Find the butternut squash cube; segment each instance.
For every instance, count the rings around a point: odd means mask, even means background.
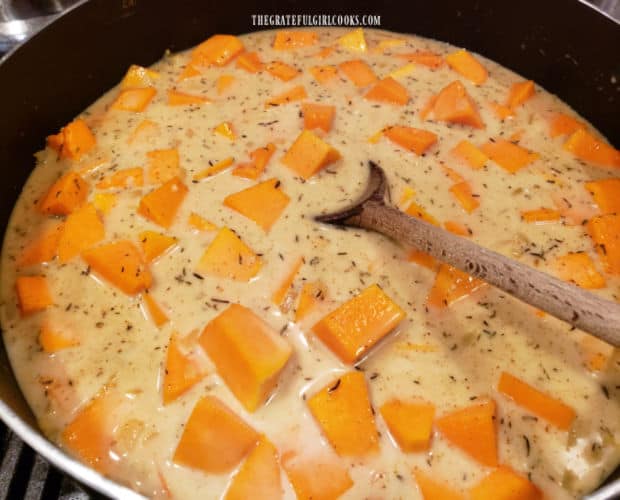
[[[434,405],[424,402],[406,402],[396,399],[394,399],[381,406],[380,411],[382,416],[385,421],[392,436],[400,448],[405,452],[419,452],[429,450],[434,415],[435,409]]]
[[[338,76],[338,69],[336,66],[328,65],[323,66],[315,66],[310,68],[309,71],[313,76],[319,83],[324,84],[330,81]]]
[[[319,128],[326,132],[331,130],[335,114],[335,106],[310,103],[302,103],[302,113],[304,120],[304,128],[308,130]]]
[[[89,185],[80,175],[75,172],[69,172],[56,181],[38,203],[38,209],[41,213],[49,215],[67,215],[84,204],[88,196],[89,189]]]
[[[467,165],[476,170],[481,168],[488,162],[489,158],[478,148],[470,142],[466,140],[462,140],[451,150],[452,154],[463,160]]]
[[[398,105],[406,105],[409,101],[410,97],[407,89],[393,78],[388,76],[378,82],[363,96],[368,100],[393,104]]]
[[[563,148],[571,153],[578,158],[587,162],[604,167],[620,167],[620,152],[612,146],[594,136],[581,127],[575,131],[564,144]]]
[[[459,182],[451,186],[449,190],[453,195],[465,211],[469,213],[473,212],[480,204],[478,197],[473,193],[470,184],[467,182]]]
[[[118,188],[138,187],[143,185],[143,169],[140,167],[134,167],[132,168],[122,169],[103,179],[95,185],[99,189]]]
[[[157,184],[164,183],[176,177],[181,178],[183,174],[180,165],[178,150],[176,148],[170,149],[155,150],[147,152],[148,163],[147,170],[148,182]]]
[[[549,134],[552,139],[558,136],[570,135],[579,129],[586,128],[586,124],[568,115],[561,113],[556,113],[551,117],[549,125]]]
[[[223,227],[219,231],[215,238],[211,243],[202,256],[197,266],[197,270],[206,274],[218,277],[226,278],[238,281],[248,281],[256,275],[262,266],[262,260],[232,231],[229,228]]]
[[[484,124],[482,121],[475,103],[461,82],[457,80],[451,83],[440,91],[435,97],[433,103],[433,112],[436,119],[442,121],[470,126],[476,128],[484,128]]]
[[[212,176],[224,170],[234,163],[234,157],[227,157],[213,164],[201,171],[194,175],[192,179],[195,181],[198,181]]]
[[[300,71],[296,68],[281,61],[273,61],[267,65],[266,70],[273,76],[283,81],[289,81],[299,75]]]
[[[132,64],[129,68],[120,84],[120,89],[150,87],[154,86],[155,81],[160,78],[160,74],[155,71],[138,65]]]
[[[64,225],[63,223],[56,223],[53,225],[45,228],[36,235],[34,239],[27,244],[21,254],[17,259],[16,264],[19,268],[52,261],[57,253],[58,245]]]
[[[231,122],[223,122],[214,127],[213,131],[221,136],[226,138],[231,141],[234,141],[236,137]]]
[[[54,353],[64,349],[70,348],[79,345],[79,341],[73,334],[65,332],[61,328],[51,325],[48,321],[44,321],[39,332],[39,343],[44,351],[48,353]]]
[[[86,250],[81,255],[93,271],[128,295],[134,295],[150,287],[152,283],[152,277],[139,251],[132,242],[125,240],[120,240]]]
[[[281,160],[283,164],[290,168],[297,173],[304,179],[308,179],[330,164],[340,159],[340,154],[337,150],[310,131],[303,130]]]
[[[488,72],[480,62],[470,53],[466,49],[461,49],[444,57],[445,60],[451,68],[469,80],[476,85],[481,85],[488,79]]]
[[[341,47],[351,51],[356,52],[365,53],[367,50],[367,45],[364,34],[363,28],[357,28],[338,38],[338,42]]]
[[[215,396],[203,396],[195,406],[187,422],[173,457],[173,461],[177,464],[200,470],[208,474],[220,474],[228,472],[238,465],[256,444],[260,437],[258,433]]]
[[[115,100],[111,105],[111,109],[134,112],[143,112],[157,93],[156,89],[149,87],[146,88],[133,88],[122,90],[121,91]]]
[[[206,371],[195,358],[190,355],[184,353],[181,348],[178,335],[175,331],[171,336],[167,351],[162,390],[164,405],[168,405],[177,399],[189,390],[196,384],[205,377]]]
[[[103,239],[105,235],[105,231],[104,226],[93,204],[89,203],[71,213],[65,221],[63,230],[58,243],[58,258],[61,263],[67,262],[78,255],[83,251],[91,247]]]
[[[585,188],[589,191],[600,210],[601,214],[616,213],[620,213],[620,178],[608,178],[595,181],[591,181],[585,184]]]
[[[283,280],[275,291],[272,295],[271,299],[273,304],[280,306],[284,300],[300,268],[304,262],[303,257],[297,257],[294,261]]]
[[[226,74],[219,76],[216,82],[216,87],[218,95],[222,95],[235,81],[235,77],[231,75]]]
[[[557,221],[561,219],[561,214],[558,210],[547,208],[542,207],[542,208],[525,211],[521,211],[521,217],[525,222],[538,224],[543,223]]]
[[[215,365],[218,372],[232,392],[248,411],[255,411],[267,398],[277,384],[279,375],[292,353],[290,345],[280,337],[268,324],[246,307],[234,303],[208,323],[198,340]]]
[[[507,140],[501,139],[484,144],[481,149],[485,154],[501,167],[511,173],[515,173],[519,170],[527,166],[534,161],[539,158],[539,155],[530,151]]]
[[[192,51],[191,58],[193,62],[207,66],[211,65],[222,66],[227,64],[236,56],[243,51],[244,47],[242,42],[238,37],[231,35],[216,34],[200,44]]]
[[[555,269],[560,279],[574,283],[578,286],[588,289],[595,289],[602,288],[606,286],[605,278],[599,273],[590,256],[584,252],[579,252],[575,253],[570,253],[557,257],[554,264]]]
[[[587,228],[593,242],[601,260],[603,262],[605,269],[609,274],[620,275],[620,214],[608,214],[594,217],[587,222]]]
[[[507,107],[513,110],[517,107],[521,105],[527,100],[533,96],[535,92],[535,86],[534,82],[530,80],[525,81],[517,82],[512,85],[506,102]]]
[[[236,66],[250,73],[257,73],[263,69],[263,64],[257,52],[244,52],[237,57],[236,62]]]
[[[365,378],[363,372],[353,371],[340,376],[336,381],[329,384],[307,400],[307,404],[322,431],[338,455],[359,457],[377,452],[379,448],[378,435],[372,410]]]
[[[137,212],[162,227],[167,228],[171,226],[178,210],[188,192],[188,189],[177,176],[169,180],[141,198]]]
[[[393,142],[406,149],[418,155],[422,155],[432,146],[437,142],[437,135],[429,131],[406,126],[389,126],[384,131],[384,135]]]
[[[453,267],[446,264],[441,264],[437,272],[434,283],[427,297],[426,305],[430,307],[434,307],[439,309],[444,308],[461,299],[470,295],[480,288],[487,285],[482,280],[475,278]]]
[[[85,121],[79,118],[62,128],[63,139],[61,151],[61,157],[75,160],[79,160],[85,154],[92,150],[96,144],[96,139]]]
[[[315,308],[317,304],[325,299],[327,291],[324,285],[320,282],[312,282],[310,283],[305,283],[301,290],[295,314],[295,322],[299,322],[304,318]]]
[[[265,103],[265,108],[273,107],[288,104],[295,101],[301,100],[307,98],[307,93],[304,87],[299,85],[292,88],[291,89],[273,97]]]
[[[363,61],[358,59],[356,60],[346,61],[339,64],[338,67],[353,84],[357,87],[366,87],[377,82],[377,77],[369,65]]]
[[[276,50],[291,50],[311,46],[318,42],[318,35],[316,32],[307,30],[282,30],[277,32],[274,40],[273,47]]]
[[[276,179],[270,179],[228,196],[224,200],[224,205],[238,212],[248,218],[252,220],[266,231],[268,231],[278,219],[290,201],[290,199],[280,188],[280,181]]]
[[[212,102],[211,100],[205,96],[190,94],[184,92],[178,91],[175,89],[170,89],[167,93],[167,106],[182,106],[199,105]]]
[[[142,302],[146,311],[155,325],[159,328],[165,324],[169,321],[169,319],[165,312],[157,302],[152,296],[146,289],[142,296]]]
[[[16,289],[18,302],[20,310],[22,316],[26,316],[43,310],[53,304],[53,300],[48,287],[47,281],[45,276],[19,276],[16,280]]]
[[[433,52],[429,51],[416,51],[412,53],[396,54],[397,57],[403,58],[413,63],[422,65],[432,69],[436,69],[440,67],[444,64],[444,60],[442,56]]]
[[[319,339],[325,344],[345,363],[355,363],[365,356],[372,347],[395,328],[405,318],[405,312],[394,302],[375,284],[367,288],[358,295],[343,304],[315,324],[312,329]]]
[[[543,500],[543,493],[531,482],[525,477],[517,473],[507,466],[503,465],[493,471],[477,483],[470,491],[471,500]]]
[[[139,240],[142,251],[143,254],[147,263],[152,262],[166,251],[177,243],[177,238],[169,236],[153,231],[144,231],[139,234]]]
[[[283,497],[277,448],[263,435],[257,444],[244,461],[239,470],[233,477],[229,487],[224,496],[224,500],[246,500],[252,498],[256,499],[277,500]]]
[[[454,490],[443,483],[438,481],[434,478],[419,470],[415,470],[413,472],[415,480],[424,500],[465,500],[465,496]]]

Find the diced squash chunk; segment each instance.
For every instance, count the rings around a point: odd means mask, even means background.
[[[129,68],[120,84],[120,89],[135,88],[142,88],[154,86],[155,80],[159,79],[160,75],[158,72],[141,66],[132,64]]]
[[[377,81],[376,75],[367,63],[359,59],[344,62],[339,64],[339,68],[346,76],[350,80],[358,87],[366,87],[373,84]]]
[[[525,477],[515,472],[507,466],[503,465],[493,471],[477,483],[470,491],[471,500],[543,500],[543,493],[531,482]]]
[[[620,275],[620,214],[605,214],[607,215],[596,216],[589,220],[587,227],[596,249],[605,268],[605,271],[611,274]]]
[[[413,474],[418,487],[424,500],[465,500],[465,496],[456,491],[439,481],[419,470],[415,470]]]
[[[380,412],[388,427],[390,433],[402,451],[409,452],[419,452],[427,450],[429,448],[435,409],[434,405],[424,402],[406,402],[398,399],[394,399],[381,406]]]
[[[240,39],[235,36],[231,35],[216,34],[200,44],[193,50],[191,55],[192,61],[205,66],[214,65],[219,66],[223,66],[227,64],[244,49],[243,44]]]
[[[532,223],[541,223],[557,221],[561,219],[561,213],[557,210],[543,207],[543,208],[536,209],[524,211],[521,212],[521,217],[525,222]]]
[[[144,231],[139,234],[139,240],[142,251],[143,254],[147,263],[151,262],[164,253],[168,249],[177,243],[177,238],[169,236],[153,231]]]
[[[182,177],[182,172],[180,165],[178,150],[175,148],[171,149],[154,150],[147,152],[148,164],[148,182],[158,184],[166,182],[176,177]]]
[[[188,219],[188,224],[199,231],[213,231],[217,229],[216,225],[194,212],[191,212]]]
[[[78,160],[84,155],[93,149],[96,144],[96,139],[92,132],[84,120],[78,118],[61,129],[60,133],[55,136],[48,137],[48,145],[50,145],[59,152],[61,158],[68,158],[74,160]]]
[[[198,95],[190,94],[183,92],[178,91],[175,89],[170,89],[167,93],[167,106],[177,106],[200,105],[205,103],[209,103],[212,101],[206,97]]]
[[[86,250],[81,255],[90,267],[94,271],[107,281],[129,295],[133,295],[151,287],[152,277],[139,251],[132,242],[125,240],[120,240]]]
[[[188,192],[188,189],[177,176],[169,180],[159,187],[142,197],[139,204],[138,213],[155,223],[163,227],[168,228],[172,223],[180,206]]]
[[[23,317],[43,310],[52,305],[53,301],[48,285],[47,280],[45,276],[19,276],[16,280],[16,290],[19,308]]]
[[[502,121],[514,117],[514,111],[510,108],[496,102],[491,102],[490,105],[491,108],[497,117]]]
[[[592,372],[605,370],[616,349],[611,345],[591,335],[584,333],[580,341],[580,350],[586,367]]]
[[[83,251],[91,247],[103,239],[105,235],[104,226],[95,208],[92,204],[88,204],[73,212],[67,217],[58,245],[58,258],[61,263],[67,262],[78,255]]]
[[[298,500],[336,500],[354,485],[347,468],[332,452],[319,455],[315,453],[309,453],[305,450],[301,452],[289,451],[283,454],[281,462],[293,487]]]
[[[305,88],[300,85],[293,88],[278,95],[273,97],[265,103],[265,108],[282,105],[307,98],[307,94]]]
[[[466,140],[461,140],[450,152],[460,159],[464,161],[467,165],[476,170],[481,168],[488,162],[489,158],[478,148],[470,142]]]
[[[138,124],[127,139],[127,143],[131,145],[139,140],[143,140],[147,138],[158,130],[159,126],[151,120],[145,119]]]
[[[199,76],[202,74],[195,64],[190,61],[184,68],[177,79],[178,82],[181,82],[185,80]]]
[[[197,181],[212,176],[224,170],[230,166],[234,163],[234,157],[228,157],[219,161],[194,175],[192,180]]]
[[[182,351],[181,342],[176,332],[171,335],[167,351],[164,373],[162,388],[163,404],[167,405],[179,398],[205,377],[206,371],[202,365],[190,354],[186,354]]]
[[[121,91],[115,100],[111,105],[111,109],[134,112],[143,112],[157,93],[156,89],[149,87],[145,88],[133,88],[122,90]]]
[[[312,103],[302,103],[302,113],[304,121],[304,128],[310,130],[319,128],[326,132],[330,131],[332,126],[335,114],[335,106]]]
[[[224,205],[238,212],[248,218],[252,220],[266,231],[268,231],[278,219],[289,203],[290,199],[280,188],[280,182],[276,179],[270,179],[228,196],[224,200]]]
[[[38,203],[38,210],[44,214],[53,215],[67,215],[84,204],[88,196],[89,186],[87,182],[78,174],[74,172],[69,172],[59,179],[50,187],[48,191]]]
[[[276,149],[275,145],[273,143],[269,143],[264,147],[258,148],[250,153],[251,162],[238,165],[232,172],[233,175],[252,179],[257,179],[263,172]]]
[[[496,406],[494,400],[486,400],[470,406],[456,410],[437,419],[436,424],[437,428],[447,440],[483,465],[494,467],[498,466],[497,447],[497,436],[494,418]]]
[[[555,264],[555,268],[558,275],[563,280],[572,282],[583,288],[590,289],[596,289],[605,287],[606,283],[605,279],[598,271],[595,266],[593,261],[587,253],[581,252],[576,253],[570,253],[557,257]]]
[[[309,283],[305,283],[301,290],[295,314],[295,322],[299,322],[304,318],[315,308],[317,304],[325,299],[326,293],[324,285],[320,282],[311,282]]]
[[[215,365],[218,372],[228,387],[248,411],[255,411],[268,397],[278,382],[278,377],[291,355],[292,350],[289,344],[279,336],[277,332],[249,309],[238,304],[233,304],[207,324],[200,337],[199,342]]]
[[[263,435],[257,444],[249,454],[233,478],[222,500],[246,500],[251,498],[269,500],[277,500],[283,497],[281,482],[280,466],[278,460],[278,453],[276,447]]]
[[[244,52],[237,57],[236,62],[236,66],[248,72],[253,73],[257,73],[263,69],[263,64],[257,52]]]
[[[405,65],[404,65],[389,73],[388,77],[389,76],[395,79],[398,79],[403,78],[408,75],[414,71],[416,67],[414,63],[409,63]]]
[[[282,303],[286,296],[299,270],[304,262],[303,257],[298,257],[293,263],[283,280],[275,291],[272,295],[271,299],[274,304],[278,306]]]
[[[365,378],[363,372],[353,371],[345,374],[322,389],[307,400],[308,407],[328,440],[338,454],[342,456],[364,456],[377,451],[379,447],[378,436]]]
[[[413,152],[418,155],[422,155],[432,146],[437,142],[437,135],[429,131],[406,126],[392,126],[386,128],[384,131],[384,135],[393,142],[406,149]]]
[[[480,116],[476,105],[461,82],[457,80],[444,87],[435,97],[433,104],[433,112],[436,119],[442,121],[466,125],[476,128],[484,128],[484,124]]]
[[[473,234],[470,228],[463,224],[459,222],[453,221],[445,221],[444,224],[445,229],[454,234],[461,236],[470,236]]]
[[[592,135],[584,129],[577,129],[564,144],[563,148],[571,153],[578,158],[596,165],[610,167],[620,167],[620,152],[612,146]]]
[[[267,65],[266,70],[273,76],[283,81],[289,81],[299,75],[300,71],[296,68],[281,61],[273,61]]]
[[[481,85],[488,79],[488,73],[484,66],[470,53],[466,49],[461,49],[444,57],[449,66],[453,69],[476,85]]]
[[[97,189],[119,188],[134,187],[138,187],[143,185],[143,169],[140,167],[131,167],[133,168],[122,169],[103,179],[96,184]]]
[[[173,457],[173,461],[177,464],[197,469],[209,474],[220,474],[228,472],[238,465],[256,444],[260,437],[258,433],[215,396],[203,396],[195,406],[187,422]]]
[[[79,341],[73,334],[65,332],[60,328],[51,325],[48,321],[44,321],[39,332],[39,343],[44,351],[47,353],[53,353],[79,345]]]
[[[333,52],[336,48],[332,46],[327,46],[322,49],[317,53],[312,56],[315,57],[322,59],[329,57]]]
[[[426,66],[432,69],[436,69],[440,67],[445,63],[443,57],[433,52],[427,51],[415,51],[417,52],[402,54],[398,54],[397,56],[405,59],[413,63],[414,63]]]
[[[308,179],[327,166],[340,158],[340,154],[337,150],[310,131],[303,130],[281,160],[285,165],[293,170],[303,178]]]
[[[309,71],[313,76],[319,83],[324,84],[338,76],[338,68],[335,66],[329,66],[315,66],[310,68]]]
[[[372,347],[395,328],[405,318],[405,312],[394,302],[375,284],[367,288],[358,295],[343,304],[316,323],[312,329],[319,339],[324,343],[345,363],[353,363],[364,357]]]
[[[517,82],[512,85],[506,102],[507,107],[513,110],[517,107],[521,105],[527,100],[533,96],[535,92],[535,86],[534,82],[530,80],[525,81]]]
[[[262,265],[261,259],[234,233],[229,229],[223,226],[202,256],[197,266],[197,270],[209,275],[231,279],[239,281],[248,281],[258,273]]]
[[[42,263],[49,262],[57,255],[58,244],[63,230],[63,223],[57,223],[46,228],[39,232],[32,241],[27,244],[22,252],[17,259],[16,264],[19,267],[24,267]]]
[[[236,136],[235,135],[232,124],[229,122],[223,122],[214,127],[214,132],[234,142]]]
[[[294,31],[292,30],[283,30],[277,32],[274,40],[273,47],[276,50],[291,50],[315,45],[318,41],[318,37],[317,33],[313,31],[303,30]]]
[[[367,46],[364,34],[363,28],[357,28],[338,38],[338,42],[341,47],[351,51],[356,52],[365,53],[367,50]]]
[[[465,182],[465,180],[458,172],[451,168],[445,165],[442,165],[442,169],[447,177],[452,181],[455,183]]]
[[[586,124],[568,115],[561,113],[557,113],[552,116],[550,120],[549,131],[550,137],[554,138],[560,136],[571,135],[576,131],[580,129],[586,129]]]
[[[406,88],[391,77],[386,77],[378,82],[365,94],[365,98],[372,101],[383,102],[399,105],[404,105],[408,103],[410,98]]]
[[[390,49],[404,45],[406,42],[406,40],[401,38],[390,38],[384,39],[379,41],[372,51],[375,53],[384,53]]]
[[[218,95],[222,95],[234,82],[235,78],[234,76],[225,74],[218,77],[216,83],[216,87]]]
[[[501,167],[511,173],[515,173],[519,170],[527,166],[534,161],[539,158],[539,155],[530,151],[507,140],[501,139],[484,144],[481,149],[485,154]]]
[[[422,207],[415,202],[411,202],[405,212],[410,216],[418,218],[427,222],[432,225],[439,226],[439,222]]]
[[[461,299],[471,294],[478,289],[486,285],[484,282],[446,264],[442,264],[437,272],[434,283],[427,298],[427,306],[437,308],[444,308]]]
[[[595,181],[591,181],[585,184],[585,188],[589,191],[600,210],[601,214],[616,213],[620,214],[620,178],[609,178]]]
[[[560,401],[536,389],[530,385],[514,376],[506,372],[502,372],[498,385],[498,391],[514,401],[518,405],[525,409],[546,420],[557,427],[562,430],[569,430],[576,415],[573,409]]]
[[[147,289],[142,295],[142,301],[147,312],[153,322],[158,328],[162,326],[167,323],[169,319],[165,312],[162,308],[153,297]]]
[[[467,182],[460,182],[453,185],[449,190],[454,196],[461,205],[466,212],[470,213],[475,210],[480,204],[479,200],[472,192],[470,184]]]

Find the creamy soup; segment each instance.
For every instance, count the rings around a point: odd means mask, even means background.
[[[121,82],[47,142],[13,212],[2,250],[2,324],[4,340],[19,383],[44,433],[65,450],[115,480],[156,498],[439,498],[576,498],[597,487],[620,461],[619,357],[612,347],[422,253],[369,232],[322,225],[313,216],[346,207],[364,191],[370,159],[386,170],[392,203],[410,214],[615,301],[620,297],[620,179],[616,179],[620,156],[590,125],[545,90],[483,57],[428,39],[376,30],[323,29],[213,37],[190,52],[168,54],[151,68],[132,67]]]

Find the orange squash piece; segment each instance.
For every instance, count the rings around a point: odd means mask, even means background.
[[[410,97],[406,88],[391,77],[386,77],[378,82],[363,96],[368,100],[393,104],[398,105],[406,105],[409,101]]]
[[[153,261],[177,243],[177,239],[174,237],[164,235],[154,231],[144,231],[139,234],[139,242],[146,262],[149,263]]]
[[[120,240],[83,251],[82,256],[93,271],[128,295],[134,295],[150,287],[152,283],[152,277],[139,251],[132,242],[125,240]]]
[[[264,65],[261,60],[257,52],[244,52],[238,56],[236,60],[236,66],[250,73],[257,73],[263,69]]]
[[[287,91],[283,93],[273,97],[265,103],[265,107],[268,108],[274,106],[284,105],[295,101],[302,100],[308,97],[305,88],[300,85],[294,87]]]
[[[366,87],[373,84],[377,81],[376,75],[367,63],[359,59],[357,60],[346,61],[339,64],[338,67],[353,84],[357,87]]]
[[[395,328],[405,318],[405,312],[382,291],[380,287],[375,284],[367,288],[359,294],[341,305],[323,318],[311,328],[322,342],[328,347],[345,363],[353,363],[364,357],[372,347]]]
[[[549,134],[552,139],[559,136],[571,135],[577,130],[586,128],[586,124],[570,116],[563,113],[557,113],[551,116],[549,127]]]
[[[481,147],[482,152],[490,158],[501,167],[511,173],[515,173],[539,158],[539,155],[528,150],[509,141],[502,139],[488,142]]]
[[[160,77],[159,73],[155,71],[138,65],[132,64],[129,68],[120,84],[120,89],[135,88],[141,88],[154,86],[155,81]]]
[[[497,436],[494,419],[496,406],[494,401],[489,399],[461,409],[456,410],[443,416],[436,420],[436,427],[447,440],[483,465],[494,467],[498,466],[497,447]]]
[[[74,172],[69,172],[56,181],[38,203],[38,209],[41,213],[49,215],[67,215],[84,204],[88,196],[89,186],[87,182],[78,174]]]
[[[167,350],[162,389],[163,405],[168,405],[176,400],[188,391],[196,384],[205,377],[206,371],[193,356],[184,353],[181,348],[181,342],[176,331],[171,336]]]
[[[47,227],[37,234],[34,239],[27,244],[22,252],[16,260],[17,267],[25,267],[46,262],[50,262],[57,254],[58,245],[63,229],[63,223],[57,223]]]
[[[190,94],[183,92],[178,91],[175,89],[169,89],[167,93],[167,106],[178,106],[199,105],[212,102],[209,98],[202,96],[198,95]]]
[[[574,410],[560,401],[536,389],[530,385],[514,376],[506,372],[502,372],[498,385],[498,391],[514,401],[518,405],[540,417],[562,430],[569,430],[576,415]]]
[[[438,264],[435,258],[429,254],[425,252],[417,250],[411,250],[407,256],[407,262],[413,262],[428,269],[435,270]]]
[[[216,34],[200,44],[191,52],[191,58],[193,62],[206,66],[214,65],[217,66],[224,66],[230,62],[233,58],[243,51],[244,47],[240,39],[232,35]]]
[[[464,210],[469,213],[473,212],[480,204],[478,199],[475,194],[472,193],[471,187],[468,182],[460,182],[450,187],[449,191],[450,191],[461,205]]]
[[[133,112],[141,112],[145,110],[157,93],[156,89],[149,87],[144,88],[133,88],[122,90],[111,105],[111,109]]]
[[[484,66],[470,53],[466,49],[461,49],[445,56],[445,60],[451,68],[469,80],[476,85],[481,85],[488,79],[488,73]]]
[[[203,73],[196,67],[197,66],[190,61],[184,68],[177,79],[178,83],[186,80],[192,78],[199,76]]]
[[[426,306],[440,309],[448,306],[462,298],[466,297],[478,289],[486,285],[484,282],[446,264],[441,264],[437,272],[434,283],[427,297]]]
[[[451,151],[452,154],[466,163],[470,167],[475,170],[482,168],[490,159],[478,148],[470,142],[466,140],[461,140]]]
[[[304,121],[304,129],[311,130],[318,128],[326,132],[331,130],[335,114],[335,106],[312,103],[303,103],[301,108]]]
[[[413,475],[424,500],[465,500],[465,496],[460,493],[419,470],[414,470]]]
[[[232,175],[248,178],[255,180],[262,174],[271,158],[277,149],[273,143],[268,143],[265,147],[261,147],[256,149],[250,153],[251,162],[239,165],[233,169]]]
[[[305,30],[283,30],[277,32],[274,40],[273,47],[276,50],[292,50],[315,45],[318,41],[318,35],[316,32]]]
[[[45,353],[53,353],[79,345],[78,339],[74,336],[65,332],[60,329],[53,326],[47,321],[44,321],[41,327],[38,340]]]
[[[203,396],[195,406],[187,422],[173,457],[173,461],[177,464],[197,469],[209,474],[222,474],[230,471],[240,463],[256,444],[260,437],[258,433],[215,396]]]
[[[180,167],[179,155],[177,148],[169,149],[155,150],[147,152],[148,165],[147,168],[148,183],[160,184],[168,181],[176,177],[181,177],[183,173]]]
[[[582,128],[575,131],[564,144],[563,148],[571,153],[578,158],[592,164],[607,167],[620,167],[620,152],[612,146],[594,136]]]
[[[195,212],[191,212],[188,218],[188,224],[199,231],[213,231],[217,229],[217,226]]]
[[[288,451],[282,455],[281,463],[292,485],[298,500],[336,500],[348,490],[350,489],[353,483],[347,468],[338,458],[335,454],[326,452],[322,454],[304,452]]]
[[[83,251],[91,247],[103,239],[105,235],[105,231],[104,226],[95,208],[92,204],[88,204],[71,213],[65,221],[63,230],[58,243],[58,256],[59,262],[64,263],[79,255]]]
[[[309,71],[313,76],[319,83],[324,84],[330,81],[338,76],[338,68],[335,66],[328,65],[326,66],[315,66],[310,68]]]
[[[147,138],[151,135],[157,132],[159,128],[158,124],[151,120],[145,119],[138,124],[127,139],[127,143],[131,145],[139,140],[143,140]]]
[[[593,261],[587,253],[581,252],[576,253],[571,253],[557,257],[554,266],[558,275],[562,280],[569,281],[583,288],[590,289],[596,289],[605,287],[606,283],[605,279],[598,271],[595,266]]]
[[[96,144],[96,139],[88,126],[84,120],[78,118],[62,128],[61,132],[62,136],[62,144],[60,150],[60,157],[67,158],[74,160],[79,160],[85,154],[92,150]]]
[[[317,304],[325,299],[326,294],[326,290],[324,286],[321,282],[311,282],[309,283],[305,283],[301,289],[297,306],[295,313],[295,322],[299,322],[304,318],[315,308]]]
[[[48,285],[47,280],[45,276],[19,276],[16,280],[16,290],[19,308],[22,316],[26,316],[44,310],[53,304],[53,300]]]
[[[387,425],[391,435],[403,452],[421,452],[429,449],[433,422],[435,411],[434,405],[424,402],[405,402],[398,399],[393,399],[381,406],[380,412]]]
[[[281,182],[276,179],[270,179],[228,196],[224,200],[224,205],[238,212],[248,218],[252,220],[267,232],[279,218],[291,199],[280,189]]]
[[[527,100],[533,96],[535,92],[535,83],[531,80],[525,80],[527,81],[518,82],[514,83],[511,87],[509,93],[506,103],[507,107],[513,110],[517,107],[521,105]]]
[[[228,387],[249,412],[253,412],[264,403],[278,382],[279,375],[291,356],[292,349],[288,343],[280,337],[276,331],[248,308],[238,304],[233,304],[206,325],[199,339],[201,345],[215,365],[218,372]]]
[[[313,54],[313,57],[318,57],[316,58],[324,59],[328,57],[334,52],[335,48],[335,47],[332,46],[323,47],[320,51],[315,54]]]
[[[158,328],[162,326],[167,323],[169,319],[165,312],[162,308],[152,296],[148,290],[145,290],[142,294],[142,302],[148,314],[153,322]]]
[[[471,126],[475,128],[484,128],[484,124],[480,116],[475,103],[460,81],[456,80],[445,87],[436,95],[433,104],[433,112],[434,116],[437,120]]]
[[[308,179],[330,164],[340,159],[340,154],[337,150],[310,131],[303,130],[280,161],[284,164],[300,175],[304,179]]]
[[[197,271],[210,275],[240,281],[248,281],[256,275],[262,266],[262,261],[234,232],[224,226],[219,231],[215,238],[211,243],[202,256],[197,266]]]
[[[141,198],[137,212],[144,217],[161,226],[167,228],[171,226],[173,221],[180,206],[188,192],[188,189],[178,177],[174,177]]]
[[[224,170],[230,166],[234,163],[234,157],[227,157],[211,165],[205,169],[199,172],[193,176],[192,180],[197,181],[201,180],[208,177],[215,175],[220,172]]]
[[[442,165],[441,166],[443,171],[448,178],[452,181],[457,184],[461,182],[465,182],[465,180],[458,172],[444,164]]]
[[[293,79],[299,75],[300,71],[296,68],[281,61],[273,61],[266,66],[266,71],[273,76],[283,81],[289,81]]]
[[[372,410],[365,378],[363,372],[353,371],[340,376],[337,380],[330,383],[307,400],[307,405],[322,431],[336,452],[342,456],[349,456],[360,457],[379,451],[378,435]]]
[[[454,234],[467,237],[473,234],[470,228],[464,224],[454,221],[445,221],[444,224],[445,229]]]
[[[384,135],[393,142],[406,149],[418,155],[423,155],[432,146],[437,142],[437,135],[429,131],[406,126],[389,126],[384,131]]]
[[[542,207],[542,208],[525,211],[521,211],[521,217],[525,222],[532,223],[541,223],[557,221],[561,219],[561,214],[558,210],[547,208]]]
[[[594,217],[587,222],[587,228],[602,262],[603,262],[606,272],[616,275],[620,275],[620,214],[607,214]]]
[[[495,115],[502,121],[514,117],[514,111],[510,108],[499,103],[495,102],[490,102],[489,104]]]
[[[229,486],[222,500],[246,500],[251,498],[269,500],[277,500],[283,497],[280,468],[277,449],[266,437],[262,436],[257,444],[249,454],[238,471],[233,477]]]
[[[403,58],[408,61],[428,67],[432,69],[436,69],[440,67],[444,64],[444,60],[442,56],[433,52],[429,51],[415,51],[417,52],[402,54],[397,54],[397,57]]]
[[[278,306],[282,303],[288,292],[293,283],[294,279],[298,272],[304,262],[303,257],[298,257],[293,263],[289,271],[282,282],[274,292],[271,297],[272,303]]]
[[[410,216],[418,218],[427,222],[432,225],[439,226],[439,222],[422,207],[415,202],[411,202],[408,207],[405,211]]]
[[[367,51],[367,45],[364,34],[363,28],[357,28],[338,38],[338,42],[341,47],[350,51],[363,53]]]
[[[235,78],[234,76],[225,74],[218,77],[216,83],[216,87],[218,95],[222,95],[234,82]]]
[[[602,214],[615,213],[620,213],[620,178],[610,178],[600,180],[587,182],[584,187],[589,191]]]
[[[507,466],[502,465],[490,473],[471,488],[470,493],[471,500],[543,500],[543,494],[536,486],[525,477],[517,473]]]
[[[213,131],[218,134],[232,141],[234,141],[236,137],[235,133],[233,129],[233,126],[231,122],[226,121],[222,122],[215,127],[214,127]]]
[[[117,188],[138,187],[143,185],[143,169],[140,167],[134,167],[132,168],[122,169],[103,179],[96,184],[96,188],[101,189]]]

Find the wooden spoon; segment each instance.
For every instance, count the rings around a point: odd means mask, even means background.
[[[620,304],[606,300],[576,286],[558,279],[492,251],[417,218],[412,217],[386,204],[384,200],[387,189],[385,174],[381,168],[370,161],[370,178],[366,192],[356,204],[338,212],[317,216],[315,220],[326,223],[356,227],[375,231],[420,250],[475,277],[479,278],[519,299],[601,339],[616,347],[620,346]]]

